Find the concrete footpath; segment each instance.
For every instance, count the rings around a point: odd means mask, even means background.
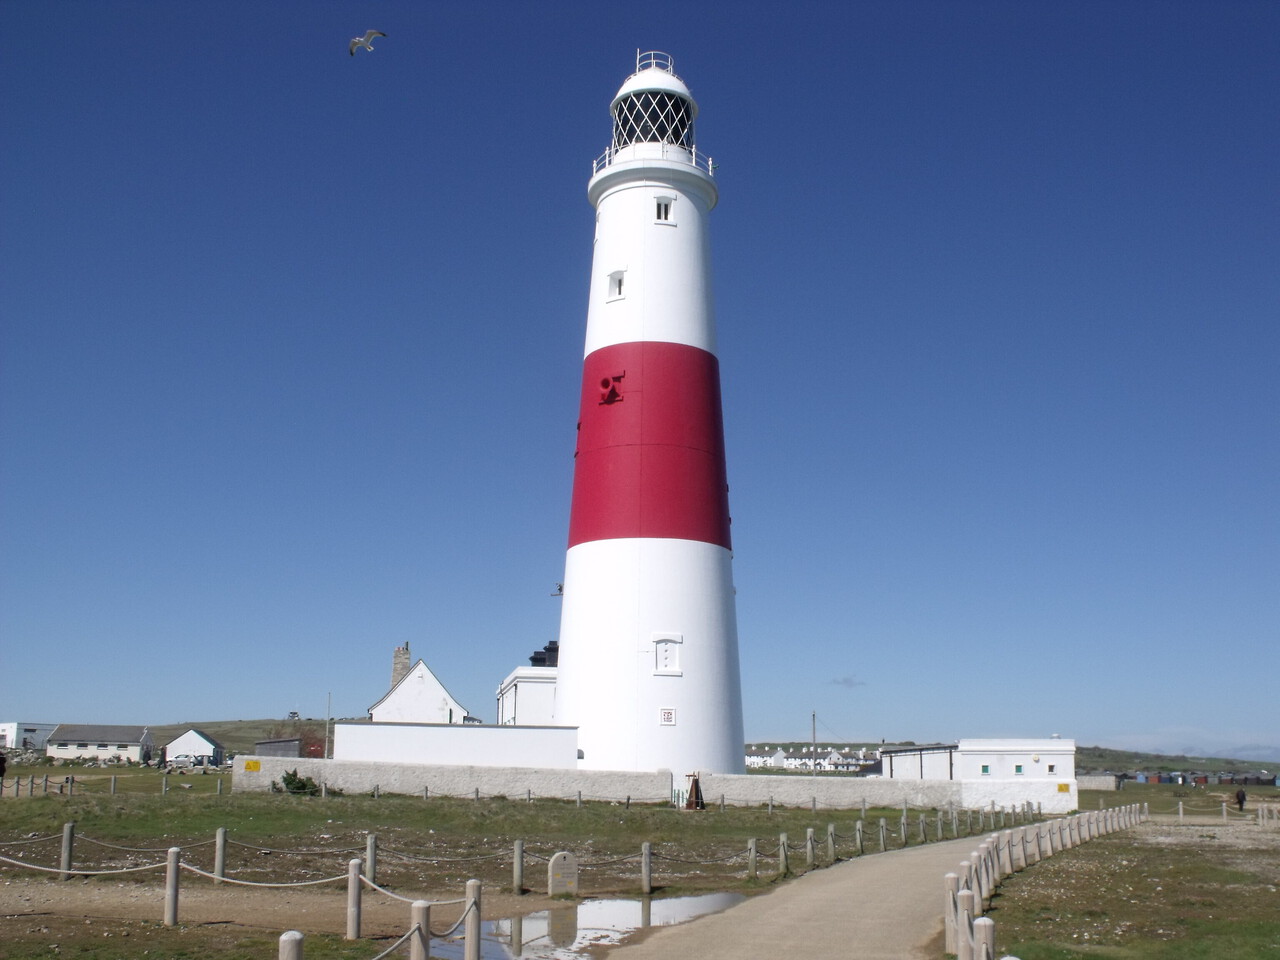
[[[608,960],[668,960],[672,957],[695,957],[699,960],[740,960],[744,957],[786,957],[794,954],[810,960],[856,956],[861,960],[940,960],[944,955],[943,932],[944,874],[954,871],[985,838],[970,837],[865,856],[812,872],[719,913],[674,926],[653,929],[641,941],[610,950]]]

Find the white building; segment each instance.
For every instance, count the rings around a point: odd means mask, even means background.
[[[165,758],[170,761],[179,756],[190,756],[198,763],[217,766],[225,761],[225,749],[218,741],[198,729],[192,728],[166,744],[163,749]]]
[[[980,780],[986,778],[997,780],[1044,780],[1075,781],[1075,741],[1058,738],[1044,739],[962,739],[958,741],[957,760],[960,780]]]
[[[501,726],[524,725],[551,725],[555,723],[556,689],[558,674],[558,641],[553,641],[530,656],[530,666],[517,667],[502,681],[497,692],[497,724]]]
[[[47,740],[57,725],[50,723],[41,723],[15,721],[11,722],[0,722],[0,750],[44,750]]]
[[[554,724],[555,712],[557,668],[528,666],[515,668],[502,682],[497,692],[497,725],[541,726]]]
[[[87,759],[110,760],[117,759],[138,762],[150,761],[155,748],[154,739],[146,726],[58,724],[46,742],[46,755],[55,759]]]
[[[446,689],[420,658],[392,687],[390,691],[369,709],[369,714],[374,723],[429,723],[461,724],[468,719],[467,711]]]
[[[881,751],[884,778],[911,780],[1008,781],[1052,780],[1067,784],[1075,781],[1075,741],[1056,738],[1042,739],[961,739],[954,745],[941,744],[912,747],[887,748]]]

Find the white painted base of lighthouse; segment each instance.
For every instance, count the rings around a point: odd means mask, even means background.
[[[556,722],[579,728],[580,768],[603,770],[670,770],[677,777],[696,772],[735,773],[744,770],[743,727],[731,553],[721,546],[690,540],[639,538],[589,541],[572,547],[566,557]]]

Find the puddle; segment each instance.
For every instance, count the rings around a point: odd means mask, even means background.
[[[580,960],[589,946],[616,945],[633,932],[644,928],[677,924],[705,915],[722,911],[746,899],[743,894],[717,893],[666,899],[590,900],[512,918],[482,923],[482,960]],[[432,940],[431,955],[449,960],[461,960],[463,953],[462,940]]]

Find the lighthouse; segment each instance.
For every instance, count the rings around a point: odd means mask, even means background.
[[[696,102],[666,53],[637,53],[636,68],[612,100],[613,142],[595,162],[587,193],[596,215],[560,638],[555,722],[578,727],[579,768],[637,771],[668,769],[675,775],[742,772],[744,764],[743,723],[721,400],[709,266],[709,215],[719,199],[712,163],[694,142]]]

